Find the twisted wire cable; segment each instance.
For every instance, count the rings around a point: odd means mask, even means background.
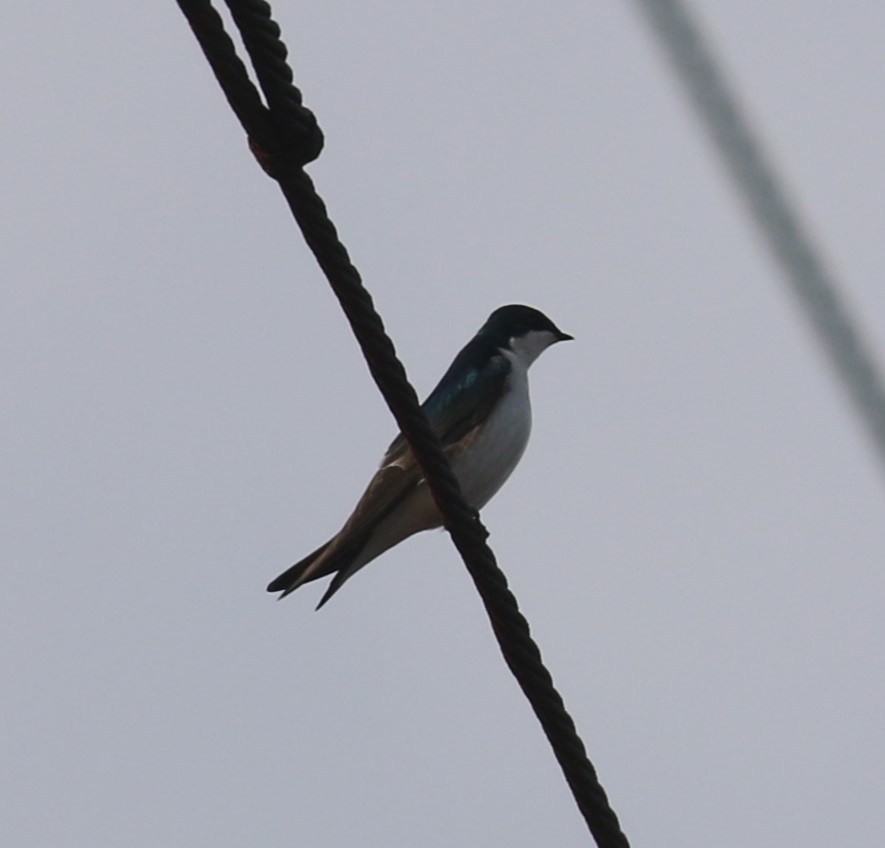
[[[360,345],[372,375],[414,453],[453,540],[481,596],[504,657],[539,720],[590,831],[600,848],[627,848],[628,843],[575,728],[514,597],[486,541],[488,533],[475,512],[464,501],[458,483],[437,438],[427,422],[380,317],[328,215],[325,205],[302,166],[319,156],[323,136],[293,83],[286,50],[268,4],[262,0],[225,0],[242,35],[268,106],[264,106],[209,0],[178,0],[229,102],[241,122],[261,165],[279,184],[306,241],[334,291]]]

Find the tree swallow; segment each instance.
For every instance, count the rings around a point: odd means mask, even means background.
[[[461,350],[422,407],[449,458],[467,504],[478,511],[492,498],[514,470],[527,444],[532,423],[527,377],[528,366],[550,345],[574,338],[558,329],[549,318],[536,309],[522,305],[507,305],[495,310],[470,342]],[[281,592],[281,599],[303,584],[331,574],[335,575],[317,607],[321,608],[349,577],[379,555],[415,533],[442,526],[442,520],[405,437],[399,434],[385,452],[379,467],[343,528],[331,539],[273,580],[267,587],[269,592]]]

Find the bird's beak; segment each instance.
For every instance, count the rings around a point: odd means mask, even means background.
[[[564,333],[560,331],[557,338],[557,341],[565,341],[574,340],[574,336]]]

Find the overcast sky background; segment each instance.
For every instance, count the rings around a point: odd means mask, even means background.
[[[265,583],[340,527],[395,429],[341,314],[272,183],[259,170],[175,3],[6,5],[0,15],[5,138],[0,151],[0,358],[0,548],[5,586],[0,594],[0,841],[16,848],[120,846],[582,846],[591,841],[539,727],[501,658],[473,586],[444,532],[415,537],[362,572],[318,614],[316,584],[276,604]],[[885,485],[870,446],[636,9],[629,3],[278,2],[274,5],[306,100],[327,134],[326,151],[310,169],[422,396],[492,309],[508,301],[535,304],[578,340],[550,351],[532,368],[535,432],[520,469],[484,513],[495,548],[633,845],[677,847],[877,845],[885,842]],[[885,359],[883,264],[885,8],[881,2],[822,2],[697,0],[695,7],[882,363]]]

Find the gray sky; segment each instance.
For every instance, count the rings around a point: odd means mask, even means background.
[[[6,582],[0,597],[0,838],[16,848],[97,846],[588,845],[589,838],[535,720],[500,658],[479,600],[444,533],[417,536],[362,572],[319,614],[312,611],[323,589],[310,586],[277,605],[264,584],[338,529],[395,429],[336,305],[272,184],[258,169],[175,3],[108,6],[56,3],[5,8],[0,33],[6,134],[0,155],[2,377],[0,545]],[[824,846],[883,843],[885,767],[885,486],[870,449],[641,20],[631,4],[275,3],[302,90],[328,136],[313,174],[422,395],[496,305],[528,301],[578,339],[546,354],[531,372],[536,426],[522,467],[484,513],[495,547],[630,839],[636,846]],[[872,1],[840,3],[706,2],[694,4],[882,362],[885,358],[882,288],[884,5]]]

